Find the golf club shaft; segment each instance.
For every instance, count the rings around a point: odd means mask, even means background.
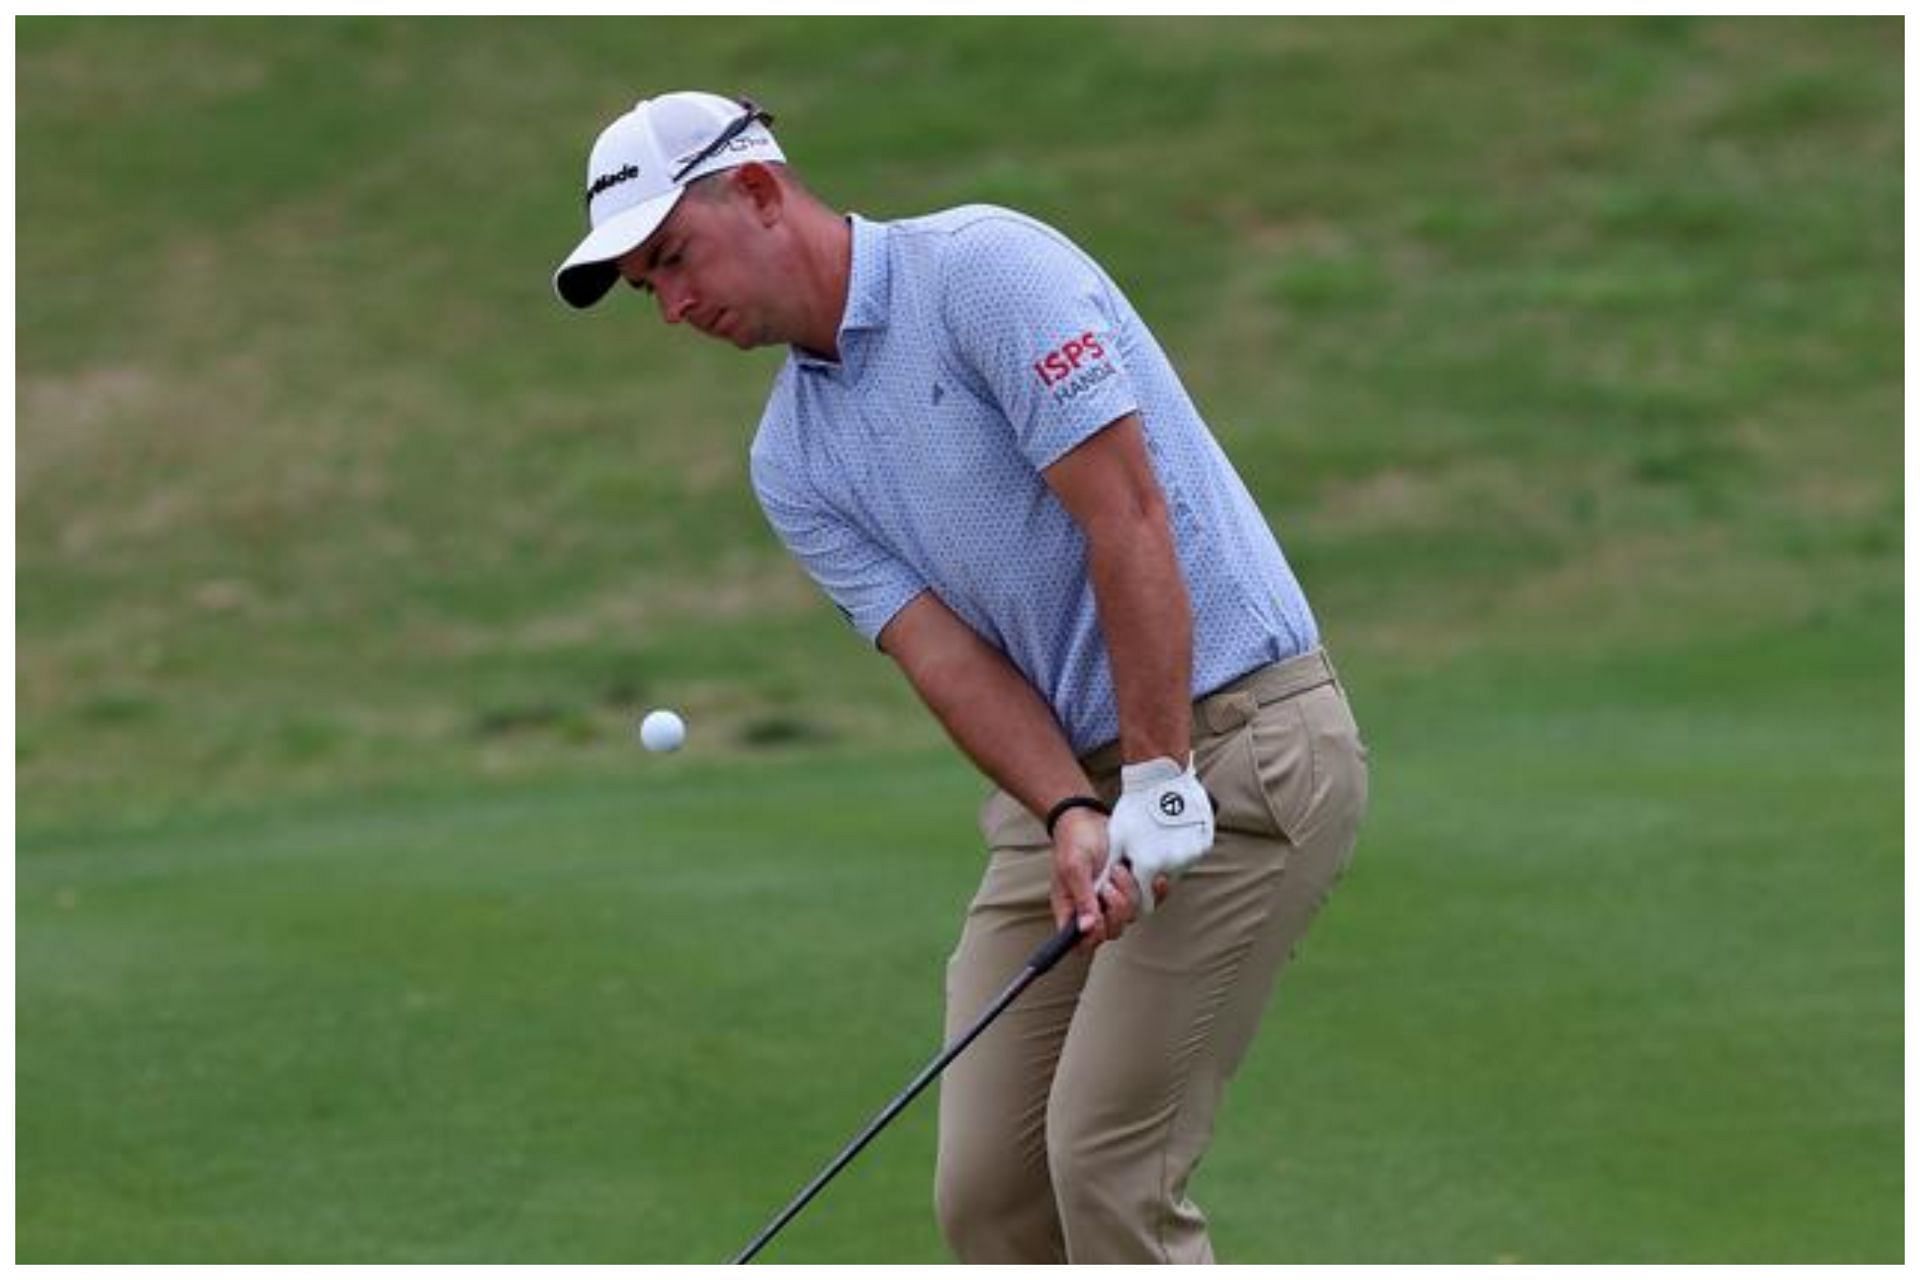
[[[1071,920],[1037,951],[972,1026],[943,1049],[810,1183],[730,1262],[735,1265],[749,1262],[774,1236],[896,1116],[972,1042],[1037,978],[1049,971],[1082,937],[1076,920]]]

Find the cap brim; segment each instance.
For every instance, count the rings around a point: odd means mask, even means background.
[[[558,297],[573,308],[584,309],[597,303],[619,279],[617,260],[644,242],[663,222],[684,193],[684,187],[678,187],[633,207],[595,227],[554,273],[553,288]]]

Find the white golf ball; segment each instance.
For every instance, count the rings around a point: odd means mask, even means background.
[[[681,717],[671,710],[660,709],[649,712],[642,720],[639,727],[639,739],[646,749],[655,752],[669,752],[677,750],[683,745],[686,735],[686,726]]]

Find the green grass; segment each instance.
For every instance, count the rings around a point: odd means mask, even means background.
[[[936,1041],[938,976],[979,857],[964,825],[977,785],[943,752],[712,765],[688,759],[654,764],[630,780],[398,797],[26,845],[18,873],[21,1256],[44,1261],[702,1261],[725,1256],[914,1071]],[[1269,1261],[1886,1261],[1900,1252],[1902,1078],[1898,811],[1899,723],[1879,684],[1899,645],[1896,614],[1767,638],[1609,663],[1469,662],[1388,700],[1364,701],[1379,797],[1361,859],[1283,989],[1265,1041],[1235,1087],[1198,1189],[1230,1259]],[[932,1107],[903,1119],[781,1243],[788,1261],[939,1260],[927,1205]]]
[[[1230,1099],[1198,1189],[1230,1261],[1892,1261],[1901,1258],[1902,25],[1896,20],[84,20],[17,20],[16,1233],[21,1261],[689,1261],[726,1255],[927,1056],[937,1030],[937,975],[978,868],[973,780],[884,661],[865,651],[774,545],[745,486],[745,444],[774,364],[659,329],[634,298],[581,318],[551,302],[546,275],[578,234],[575,188],[591,130],[641,92],[700,84],[751,92],[777,111],[786,150],[828,198],[877,218],[994,199],[1056,221],[1104,260],[1152,324],[1276,527],[1313,600],[1374,748],[1375,803],[1354,874],[1311,939]],[[933,1260],[930,1100],[906,1116],[781,1242],[783,1261]],[[668,761],[635,754],[632,722],[660,703],[689,714],[690,750]]]

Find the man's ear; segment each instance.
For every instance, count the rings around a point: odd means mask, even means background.
[[[770,168],[760,162],[749,162],[734,169],[730,176],[737,193],[745,198],[756,219],[764,226],[772,226],[783,216],[785,193],[777,177]]]

